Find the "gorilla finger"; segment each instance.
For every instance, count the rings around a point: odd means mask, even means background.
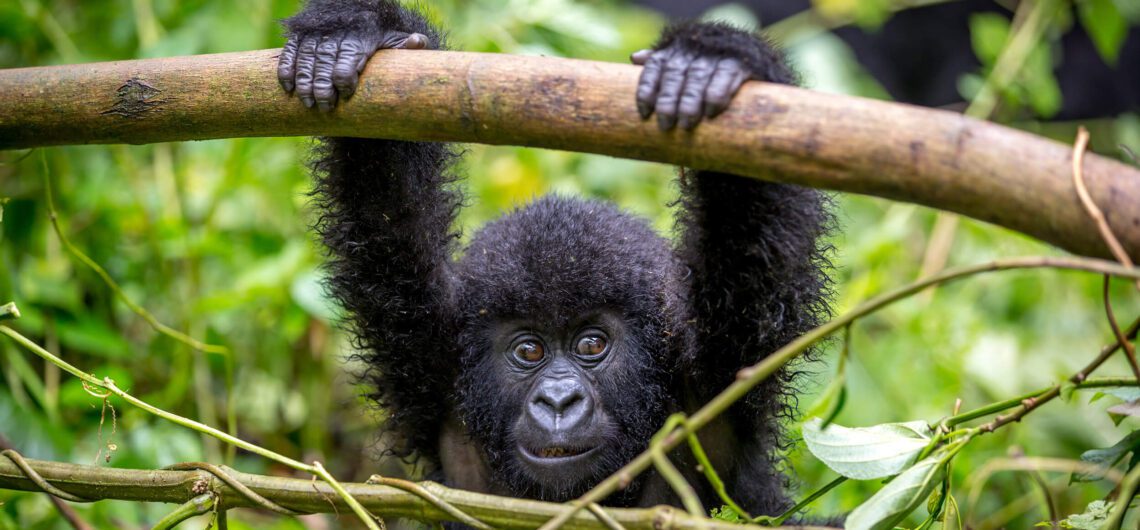
[[[655,105],[658,118],[658,125],[663,132],[673,128],[676,124],[680,94],[683,87],[687,71],[695,57],[692,52],[680,51],[671,56],[665,64]]]
[[[701,120],[705,93],[717,64],[717,58],[706,56],[699,56],[690,63],[685,78],[684,85],[681,91],[677,110],[679,125],[683,130],[692,130]]]
[[[316,104],[313,95],[313,81],[315,72],[316,56],[316,50],[318,43],[318,39],[314,37],[306,37],[300,42],[296,59],[295,92],[306,107],[311,108]]]
[[[717,65],[715,72],[712,76],[706,90],[704,108],[707,117],[714,118],[726,110],[735,94],[748,76],[742,63],[735,59],[722,59]]]
[[[347,99],[355,93],[359,78],[359,74],[373,49],[365,49],[365,43],[358,40],[349,38],[341,42],[336,60],[332,70],[332,83],[340,97]]]
[[[654,50],[647,49],[644,49],[631,53],[630,58],[631,63],[635,65],[645,65],[648,60],[652,54]]]
[[[287,93],[292,93],[294,89],[295,85],[294,79],[296,71],[296,60],[298,49],[298,38],[292,35],[287,41],[279,57],[278,68],[277,74],[279,83]]]
[[[666,49],[651,53],[640,75],[636,95],[636,100],[639,113],[643,119],[648,118],[654,111],[656,99],[664,64],[672,54],[671,50]]]
[[[337,103],[337,92],[332,80],[332,75],[337,61],[337,57],[341,42],[340,38],[332,37],[326,37],[316,46],[316,59],[313,82],[313,96],[320,110],[329,112]]]

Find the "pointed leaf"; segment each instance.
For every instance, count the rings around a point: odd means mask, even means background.
[[[942,457],[929,457],[919,462],[899,475],[864,503],[851,512],[846,521],[846,529],[851,530],[891,530],[909,514],[921,505],[939,483],[945,467]]]
[[[1133,401],[1140,400],[1140,387],[1136,386],[1118,386],[1116,387],[1104,387],[1098,389],[1098,393],[1107,394],[1121,399],[1125,401]]]
[[[1103,479],[1106,471],[1120,462],[1127,453],[1136,451],[1140,444],[1140,431],[1134,431],[1110,447],[1086,451],[1080,457],[1082,461],[1099,465],[1096,470],[1074,473],[1071,478],[1070,482],[1089,482]]]
[[[821,428],[822,421],[816,417],[804,424],[803,435],[810,452],[833,470],[846,477],[861,480],[880,478],[898,474],[908,467],[928,444],[932,433],[928,425],[922,421],[884,424],[861,428],[849,428],[834,424]]]

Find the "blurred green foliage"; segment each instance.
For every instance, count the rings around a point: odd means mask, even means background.
[[[307,228],[314,215],[307,202],[306,139],[270,138],[132,146],[67,147],[0,155],[0,303],[15,300],[26,315],[13,326],[89,372],[114,378],[121,387],[160,407],[223,427],[232,404],[241,437],[290,456],[322,460],[339,478],[361,480],[373,473],[400,475],[409,471],[397,462],[377,458],[384,443],[374,435],[377,413],[359,400],[344,359],[351,346],[335,326],[337,312],[320,290],[322,253]],[[1100,303],[1101,278],[1069,272],[1041,271],[994,274],[947,286],[897,304],[857,324],[853,329],[846,405],[835,421],[850,426],[939,418],[951,414],[956,398],[966,410],[1050,384],[1080,368],[1110,336]],[[10,0],[0,3],[0,68],[258,49],[282,45],[277,20],[297,10],[296,0]],[[149,469],[189,460],[226,461],[225,451],[214,442],[121,405],[107,412],[80,385],[9,342],[0,340],[0,432],[28,457]],[[658,16],[616,0],[440,0],[426,3],[429,14],[450,30],[452,46],[466,50],[569,56],[618,62],[652,41],[663,21]],[[550,192],[604,197],[648,218],[664,233],[671,231],[672,168],[652,164],[570,153],[503,147],[470,146],[464,167],[470,203],[460,218],[465,233],[534,196]],[[1110,446],[1126,434],[1134,419],[1116,427],[1103,410],[1113,399],[1091,403],[1080,393],[1071,402],[1051,404],[1022,423],[976,441],[954,461],[953,479],[964,517],[984,527],[1025,527],[1045,518],[1028,477],[1010,472],[994,474],[982,487],[973,505],[964,500],[984,463],[1021,454],[1074,459],[1085,450]],[[839,196],[836,207],[844,230],[834,236],[838,311],[918,275],[935,213],[922,207],[856,196]],[[815,88],[878,97],[882,94],[834,36],[813,31],[788,40],[790,54]],[[67,235],[160,320],[199,339],[229,346],[231,356],[204,355],[155,332],[121,303],[101,280],[69,255],[49,227],[43,179],[53,178],[60,220]],[[1010,255],[1057,253],[1023,236],[965,219],[952,246],[950,265],[973,263]],[[43,495],[0,491],[0,528],[65,528]],[[1056,105],[1046,45],[1005,99],[1006,110],[1027,104],[1039,111]],[[76,506],[83,516],[101,527],[143,528],[159,519],[169,507],[118,502]],[[1090,0],[1080,3],[1079,19],[1092,21],[1097,48],[1110,60],[1120,40],[1118,2]],[[1111,156],[1121,142],[1140,152],[1140,117],[1127,116],[1091,124],[1095,147]],[[1048,475],[1060,514],[1078,513],[1110,490],[1104,482],[1066,488],[1067,476]],[[875,482],[848,482],[819,501],[815,514],[850,511],[880,487]],[[1008,24],[980,17],[974,25],[976,51],[988,66],[1003,46]],[[835,475],[801,450],[789,461],[804,492],[828,483]],[[278,518],[243,510],[233,527],[324,528],[319,521]],[[821,2],[827,10],[857,9],[855,20],[872,27],[890,15],[882,2]],[[1121,321],[1140,311],[1135,293],[1121,282],[1111,290]],[[1075,124],[1022,124],[1029,129],[1071,142]],[[249,472],[288,473],[259,459],[238,454],[235,466]],[[812,369],[818,380],[827,380],[838,349],[836,340]],[[748,23],[748,11],[727,5],[717,14]],[[807,381],[801,405],[811,404],[819,384]],[[1126,365],[1114,359],[1102,373],[1127,374]],[[118,446],[108,463],[96,460],[110,442]],[[1007,522],[991,516],[1020,500]]]

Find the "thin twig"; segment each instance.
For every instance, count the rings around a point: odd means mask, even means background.
[[[976,428],[981,433],[991,432],[1007,424],[1019,421],[1022,417],[1043,404],[1059,396],[1063,385],[1059,384],[1052,387],[1041,395],[1023,400],[1021,408],[1007,415],[999,416],[993,420]],[[1121,347],[1122,343],[1119,339],[1114,343],[1104,347],[1096,358],[1075,374],[1069,378],[1069,382],[1076,384],[1082,383],[1094,371]],[[1134,340],[1138,331],[1140,331],[1140,317],[1130,325],[1123,343]]]
[[[807,332],[757,363],[738,372],[736,381],[693,414],[687,419],[689,430],[696,431],[713,420],[744,396],[753,388],[795,357],[823,338],[864,316],[934,285],[992,271],[1034,268],[1054,268],[1090,271],[1136,279],[1140,279],[1140,270],[1101,260],[1070,257],[1022,257],[1004,259],[986,263],[946,270],[932,277],[921,279],[868,300],[851,311]],[[653,455],[648,449],[578,499],[568,504],[564,511],[543,525],[539,530],[554,530],[560,527],[590,502],[599,502],[626,485],[636,476],[648,469],[653,462]],[[660,451],[670,451],[685,439],[684,430],[674,430],[661,438]]]
[[[1128,267],[1134,267],[1133,262],[1110,227],[1103,212],[1097,205],[1090,195],[1084,182],[1083,169],[1084,156],[1089,140],[1089,134],[1085,126],[1079,127],[1072,154],[1072,175],[1075,188],[1082,205],[1096,224],[1102,238],[1115,258],[1122,264]],[[1140,281],[1136,281],[1136,286],[1140,291]]]
[[[665,424],[651,439],[647,451],[651,456],[658,474],[663,477],[680,499],[682,504],[691,515],[701,517],[705,515],[703,506],[692,486],[669,460],[667,454],[668,449],[663,449],[663,440],[666,435],[673,433],[679,425],[683,431],[692,432],[683,426],[685,418],[682,412],[671,416],[666,420]]]
[[[1019,396],[991,404],[952,416],[940,422],[947,431],[960,424],[1004,411],[1024,404],[1027,400],[1037,398],[1050,391],[1053,387],[1039,389]],[[1075,388],[1080,389],[1101,388],[1123,386],[1139,386],[1140,382],[1131,378],[1104,378],[1088,379],[1079,383],[1075,384]]]
[[[491,530],[491,526],[469,515],[441,498],[419,484],[410,481],[384,477],[374,474],[366,482],[370,484],[380,484],[400,489],[413,494],[452,516],[462,523],[480,530]]]
[[[186,462],[168,466],[162,469],[186,471],[191,470],[201,470],[209,473],[222,482],[236,491],[248,500],[260,507],[272,512],[284,515],[301,515],[307,513],[288,508],[274,502],[257,493],[231,476],[224,467],[202,462]]]
[[[1122,347],[1126,357],[1138,382],[1140,382],[1140,367],[1138,365],[1134,346],[1132,344],[1121,330],[1114,313],[1109,292],[1111,277],[1105,275],[1103,283],[1103,301],[1106,313],[1106,317],[1116,339]]]
[[[592,514],[610,530],[625,530],[621,523],[610,516],[601,506],[596,503],[591,503],[586,507]]]
[[[43,162],[45,176],[44,180],[46,200],[50,222],[60,242],[75,258],[94,272],[129,309],[140,317],[157,332],[183,343],[196,350],[208,353],[228,356],[230,352],[226,346],[205,343],[168,326],[157,319],[153,314],[130,298],[121,287],[109,274],[105,269],[72,243],[61,228],[55,206],[50,175],[48,171],[46,158]]]

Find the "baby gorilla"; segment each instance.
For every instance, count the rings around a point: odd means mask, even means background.
[[[447,144],[329,137],[318,148],[313,166],[317,179],[318,229],[330,251],[331,291],[347,309],[373,397],[386,411],[385,429],[393,436],[397,456],[423,458],[434,471],[429,477],[459,488],[562,502],[582,493],[638,454],[670,413],[693,411],[732,381],[735,374],[819,323],[828,311],[825,249],[818,240],[830,224],[823,195],[812,190],[718,173],[682,170],[676,246],[653,232],[646,222],[601,201],[545,196],[483,227],[459,257],[454,220],[461,201],[451,169],[457,155]],[[774,49],[756,37],[722,24],[684,23],[666,28],[655,48],[633,55],[644,67],[634,103],[645,118],[656,112],[661,130],[690,129],[724,111],[747,78],[789,84],[795,79]],[[443,49],[442,35],[418,14],[389,0],[311,0],[301,13],[285,21],[289,36],[278,66],[281,85],[308,106],[328,111],[353,94],[363,65],[378,48]],[[789,370],[763,384],[700,435],[732,496],[753,514],[775,514],[789,506],[779,453],[785,443],[780,420],[790,412]],[[648,472],[605,501],[612,506],[640,506],[679,502],[662,478]],[[708,508],[721,505],[684,450],[672,454]]]

